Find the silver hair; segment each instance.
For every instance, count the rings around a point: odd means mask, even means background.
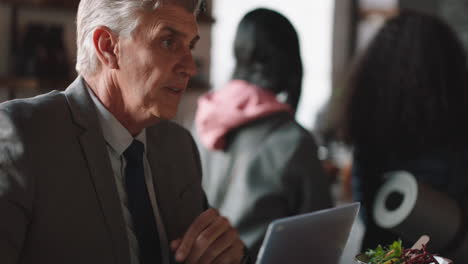
[[[78,73],[83,75],[92,74],[97,70],[98,60],[95,52],[92,38],[94,30],[99,26],[107,26],[115,33],[120,35],[129,36],[139,24],[139,17],[138,13],[142,11],[153,11],[162,5],[167,4],[172,4],[180,6],[193,13],[198,13],[202,0],[81,0],[79,6],[77,14],[77,58],[76,69]]]

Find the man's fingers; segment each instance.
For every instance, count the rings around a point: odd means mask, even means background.
[[[193,263],[198,263],[200,257],[205,254],[213,254],[211,249],[207,252],[207,248],[209,248],[217,239],[230,230],[231,226],[227,218],[221,216],[217,216],[219,217],[213,223],[213,224],[208,227],[199,234],[195,241],[191,251],[186,260],[186,263],[190,264]],[[218,254],[214,255],[217,256]]]
[[[181,239],[175,239],[177,240],[173,240],[170,245],[172,251],[176,251],[179,247],[182,241]]]
[[[216,220],[219,215],[218,211],[212,208],[210,208],[197,217],[188,230],[184,236],[182,242],[177,250],[175,255],[176,261],[181,262],[185,261],[188,255],[191,251],[195,240],[202,231],[212,224],[212,222]]]
[[[181,240],[176,240],[171,243],[171,248],[176,248],[176,252],[175,257],[177,262],[184,262],[188,264],[201,263],[239,263],[243,256],[244,245],[237,232],[225,217],[220,216],[217,210],[213,209],[209,209],[196,218]]]
[[[211,263],[227,250],[229,248],[234,246],[232,245],[236,245],[236,240],[238,240],[238,235],[236,230],[235,229],[231,229],[218,238],[215,242],[210,248],[210,250],[205,252],[205,253],[200,259],[199,263],[203,264],[207,263]],[[239,247],[243,248],[243,244],[239,242]]]
[[[244,245],[243,243],[239,241],[241,243],[237,243],[228,248],[224,251],[212,262],[210,263],[215,264],[236,264],[240,263],[244,253]]]

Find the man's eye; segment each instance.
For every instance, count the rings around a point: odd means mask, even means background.
[[[166,39],[162,41],[162,44],[165,46],[163,47],[170,48],[174,45],[174,41],[171,39]]]

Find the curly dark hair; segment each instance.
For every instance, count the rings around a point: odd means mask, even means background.
[[[395,153],[413,153],[436,148],[442,148],[460,145],[468,138],[468,115],[467,92],[467,61],[464,49],[451,28],[437,17],[406,10],[386,22],[358,61],[351,75],[343,111],[343,134],[345,139],[356,146],[377,148]]]
[[[238,26],[234,44],[234,55],[236,60],[236,64],[232,78],[246,81],[271,91],[276,94],[285,92],[287,96],[286,102],[296,109],[298,104],[301,93],[302,77],[303,73],[298,36],[293,26],[288,19],[275,11],[263,8],[259,8],[249,12],[244,16]]]

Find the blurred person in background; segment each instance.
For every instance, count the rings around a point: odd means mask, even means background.
[[[384,181],[383,174],[390,171],[405,170],[414,175],[418,181],[426,183],[435,189],[448,195],[466,208],[468,193],[468,141],[467,63],[464,49],[452,30],[438,18],[410,11],[404,11],[387,21],[362,55],[352,73],[342,113],[343,136],[354,148],[352,176],[355,200],[362,202],[361,213],[366,227],[362,249],[375,248],[378,244],[387,245],[400,237],[377,226],[372,215],[372,207],[377,191]],[[410,245],[416,241],[408,241],[404,244]]]
[[[275,11],[260,8],[245,14],[238,27],[234,43],[234,52],[236,63],[232,79],[222,89],[207,94],[200,99],[195,121],[197,132],[202,144],[201,153],[205,177],[203,182],[209,202],[228,218],[240,233],[241,238],[251,250],[252,256],[256,255],[262,243],[268,224],[275,219],[332,207],[329,182],[317,157],[317,148],[312,135],[295,121],[294,116],[300,97],[303,72],[297,33],[291,23],[283,16]],[[276,99],[280,94],[286,99],[284,103]]]

